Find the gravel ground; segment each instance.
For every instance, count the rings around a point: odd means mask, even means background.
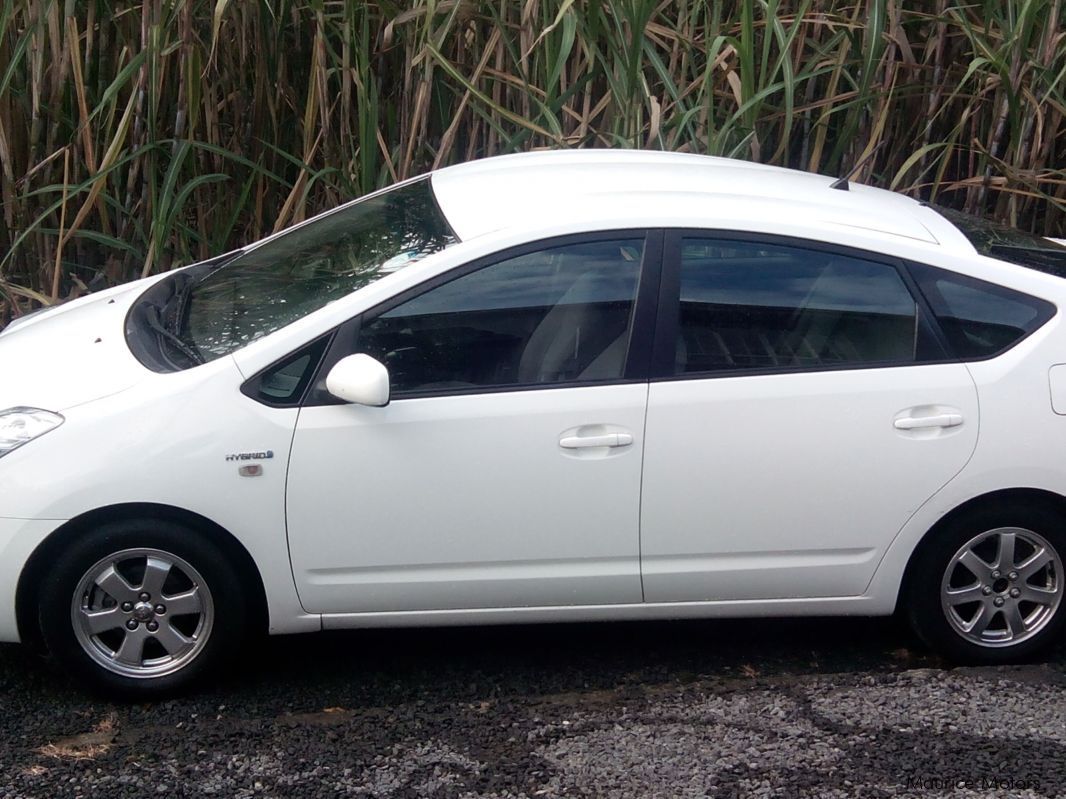
[[[0,646],[0,797],[290,797],[294,796],[473,797],[598,796],[607,797],[898,797],[1066,796],[1066,647],[1060,646],[1045,663],[1015,668],[950,668],[917,650],[892,620],[829,620],[616,624],[495,629],[378,631],[271,639],[249,654],[245,667],[194,696],[155,704],[114,704],[88,697],[50,665],[14,646]]]

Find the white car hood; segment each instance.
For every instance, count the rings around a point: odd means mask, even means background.
[[[123,391],[151,373],[132,356],[125,342],[124,322],[129,306],[146,287],[141,280],[137,285],[91,295],[40,313],[20,324],[16,323],[0,333],[0,410],[18,406],[37,407],[56,412]]]

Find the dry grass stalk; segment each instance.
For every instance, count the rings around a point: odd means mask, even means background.
[[[737,156],[837,175],[867,157],[859,178],[1008,221],[1045,235],[1066,236],[1066,37],[1062,0],[981,0],[977,3],[815,0],[626,0],[533,0],[504,4],[478,0],[263,0],[235,3],[212,0],[144,0],[138,3],[0,0],[0,322],[34,305],[203,258],[408,175],[474,157],[540,147],[645,147]]]

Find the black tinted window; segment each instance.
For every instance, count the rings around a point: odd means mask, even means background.
[[[979,253],[1060,277],[1066,277],[1066,246],[1042,237],[998,223],[945,207],[933,206],[936,210],[953,224],[964,234]]]
[[[643,252],[643,239],[630,238],[554,247],[501,261],[436,287],[363,323],[355,350],[372,355],[389,367],[393,393],[449,391],[476,388],[613,380],[622,377],[628,343],[630,321]]]
[[[894,266],[798,247],[705,238],[686,238],[682,242],[679,339],[676,348],[676,373],[775,368],[815,369],[858,364],[912,363],[918,357],[919,327],[915,301]]]
[[[1004,351],[1038,328],[1054,314],[1055,308],[1050,303],[1022,293],[956,273],[931,267],[912,265],[912,271],[923,293],[926,297],[955,355],[965,360],[990,357]]]

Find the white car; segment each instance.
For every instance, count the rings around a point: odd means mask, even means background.
[[[574,151],[490,158],[403,182],[226,256],[85,297],[14,322],[0,337],[0,640],[43,643],[63,666],[98,687],[135,697],[179,689],[235,654],[248,635],[342,628],[664,618],[908,613],[921,639],[955,659],[996,663],[1032,656],[1061,633],[1066,527],[1066,328],[1057,309],[1066,303],[1066,247],[940,211],[907,197],[810,174],[717,158],[648,152]]]

